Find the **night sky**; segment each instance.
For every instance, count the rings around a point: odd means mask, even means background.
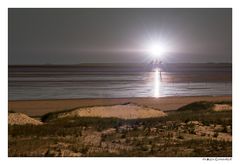
[[[231,62],[232,58],[232,9],[208,9],[9,9],[9,64],[68,64],[91,63],[135,63],[148,62],[149,58],[149,52],[144,51],[149,43],[156,42],[161,42],[168,48],[161,59],[165,62],[175,63],[202,62]]]

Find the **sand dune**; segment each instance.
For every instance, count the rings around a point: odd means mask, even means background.
[[[215,104],[213,108],[214,111],[227,111],[232,110],[232,106],[227,104]]]
[[[8,124],[13,125],[26,125],[24,124],[38,125],[43,124],[43,123],[26,115],[21,113],[9,113],[8,116]]]
[[[66,112],[58,114],[58,118],[69,117],[105,117],[103,118],[112,117],[124,119],[136,119],[143,118],[160,117],[165,116],[167,115],[163,112],[159,110],[142,106],[137,105],[133,104],[125,104],[127,105],[123,105],[103,106],[97,106],[93,107],[79,108],[70,112]]]

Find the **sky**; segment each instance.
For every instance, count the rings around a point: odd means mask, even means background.
[[[151,45],[160,45],[164,50],[159,58],[164,62],[173,63],[207,63],[211,62],[218,63],[232,62],[232,10],[229,8],[217,8],[213,9],[209,8],[196,9],[192,8],[182,8],[178,9],[164,8],[129,9],[120,8],[116,9],[112,8],[106,9],[102,8],[57,9],[47,9],[21,8],[15,9],[13,8],[8,10],[9,62],[10,65],[33,64],[69,64],[92,63],[142,63],[152,61],[152,54],[150,50]]]

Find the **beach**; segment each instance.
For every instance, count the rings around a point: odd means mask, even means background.
[[[175,110],[185,105],[189,104],[193,102],[202,101],[212,101],[216,102],[227,101],[231,101],[233,97],[229,96],[191,96],[189,97],[171,97],[149,98],[123,98],[113,99],[109,98],[105,99],[104,98],[100,99],[76,99],[42,100],[35,100],[9,101],[9,111],[13,111],[26,114],[30,116],[40,116],[50,112],[54,112],[74,109],[82,107],[97,106],[112,105],[116,105],[128,103],[133,103],[139,105],[146,106],[158,109],[162,111],[168,111]]]
[[[68,66],[9,66],[9,99],[8,103],[9,145],[9,156],[52,156],[56,157],[63,156],[71,157],[114,156],[165,156],[169,157],[176,156],[190,157],[197,156],[231,156],[232,146],[232,101],[231,64],[163,64],[162,68],[154,69],[149,66],[112,65]]]

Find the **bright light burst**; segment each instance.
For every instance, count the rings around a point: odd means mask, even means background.
[[[159,44],[155,44],[157,43],[150,45],[150,46],[148,50],[153,57],[154,58],[159,58],[165,53],[166,49],[164,46],[165,45]]]

